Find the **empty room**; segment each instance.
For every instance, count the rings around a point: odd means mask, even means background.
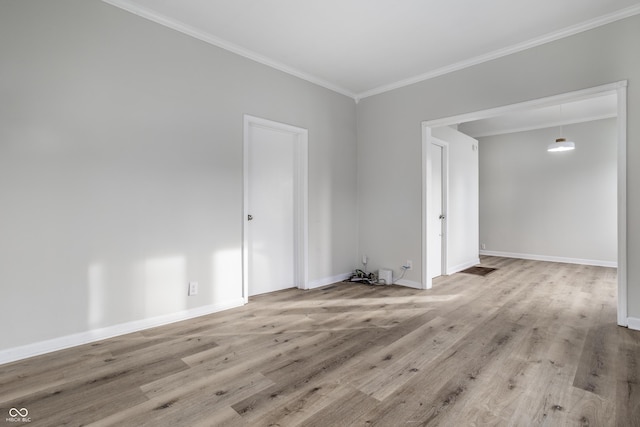
[[[46,426],[405,426],[640,426],[640,120],[640,1],[625,0],[486,2],[382,1],[0,0],[0,424]]]

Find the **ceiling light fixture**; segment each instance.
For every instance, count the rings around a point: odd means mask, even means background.
[[[575,143],[571,141],[567,141],[563,136],[563,127],[561,124],[560,129],[560,133],[561,137],[556,139],[554,143],[549,144],[547,150],[549,152],[558,152],[574,150],[575,148]],[[562,116],[562,111],[563,107],[560,103],[560,113],[559,115],[561,123],[563,119]]]
[[[547,151],[550,152],[557,152],[574,150],[575,148],[575,143],[571,141],[568,141],[564,138],[557,138],[555,142],[548,145]]]

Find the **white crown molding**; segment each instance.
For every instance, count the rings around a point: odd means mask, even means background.
[[[356,95],[356,102],[365,98],[424,81],[446,74],[516,53],[589,30],[629,17],[640,14],[640,4],[639,4],[568,27],[530,40],[456,63],[416,76],[393,83],[385,85],[360,93]]]
[[[356,100],[356,94],[346,89],[322,79],[289,66],[224,40],[204,31],[198,29],[176,20],[137,5],[128,0],[101,0],[106,3],[182,33],[254,61],[299,78]]]
[[[605,15],[514,45],[456,63],[422,74],[362,92],[358,94],[320,78],[289,66],[195,28],[184,23],[139,6],[128,0],[101,0],[104,2],[144,18],[188,35],[205,42],[278,70],[354,99],[356,103],[365,98],[417,83],[499,58],[586,31],[629,17],[640,14],[640,4],[636,5]]]

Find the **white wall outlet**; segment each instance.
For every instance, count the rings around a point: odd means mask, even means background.
[[[405,264],[405,265],[407,268],[407,270],[412,270],[413,266],[412,264],[412,260],[407,260]]]
[[[188,292],[188,296],[193,296],[198,294],[198,282],[189,282]]]
[[[486,244],[484,243],[481,244],[481,248],[482,250],[486,249]]]
[[[368,263],[368,259],[367,255],[363,255],[362,258],[362,264],[366,265]]]

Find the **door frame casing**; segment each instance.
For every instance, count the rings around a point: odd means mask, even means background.
[[[431,144],[440,146],[442,149],[441,181],[442,191],[442,212],[445,216],[444,222],[441,226],[442,237],[441,252],[441,275],[447,275],[448,243],[447,245],[448,233],[448,213],[449,207],[448,203],[449,179],[448,166],[449,152],[448,143],[433,136],[430,128],[423,127],[423,137],[426,145],[423,150],[424,161],[423,162],[423,185],[425,189],[425,194],[423,198],[423,249],[423,253],[428,256],[429,240],[432,236],[428,226],[428,218],[433,214],[430,202],[432,197],[433,191],[431,179],[432,173],[432,161],[430,148]],[[423,289],[432,289],[433,266],[425,260],[423,260],[423,275]]]
[[[523,102],[444,118],[422,122],[423,180],[422,196],[423,200],[422,225],[422,287],[428,290],[431,286],[431,280],[427,274],[428,267],[427,244],[426,210],[427,206],[426,195],[427,188],[426,181],[426,152],[428,148],[427,142],[431,135],[431,129],[435,127],[455,125],[464,122],[499,116],[507,113],[542,107],[581,99],[603,94],[616,93],[618,105],[617,110],[617,257],[618,296],[617,305],[617,323],[621,326],[628,326],[627,277],[628,262],[627,257],[627,89],[628,83],[626,79],[617,82]]]
[[[295,138],[294,151],[294,210],[293,214],[294,222],[294,285],[300,289],[308,289],[308,130],[303,128],[245,114],[244,118],[243,155],[243,202],[242,233],[243,237],[242,256],[242,293],[245,303],[248,303],[249,291],[248,239],[249,191],[249,159],[250,131],[251,127],[260,127],[292,134]]]

